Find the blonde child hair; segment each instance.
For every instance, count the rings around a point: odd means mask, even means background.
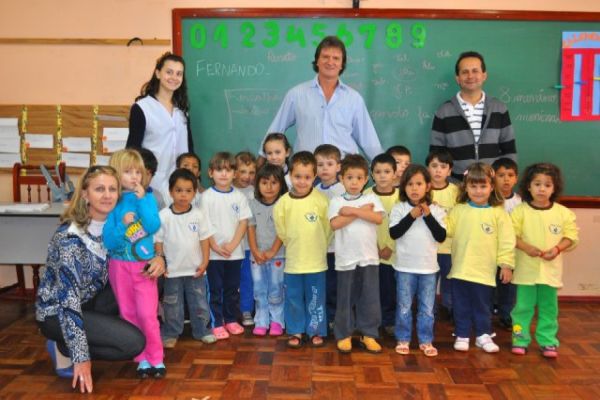
[[[140,170],[142,174],[142,186],[147,187],[150,182],[150,178],[147,173],[143,159],[141,155],[137,150],[131,149],[122,149],[112,154],[109,161],[109,165],[116,170],[119,177],[126,169],[133,168]]]

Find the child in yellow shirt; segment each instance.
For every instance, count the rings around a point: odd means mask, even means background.
[[[548,163],[537,163],[526,168],[520,186],[521,196],[524,202],[515,208],[511,214],[517,239],[516,266],[513,283],[517,285],[517,302],[511,314],[513,321],[512,354],[524,355],[531,340],[530,325],[537,306],[538,320],[535,334],[543,356],[549,358],[557,358],[559,341],[556,336],[558,329],[558,312],[557,289],[562,287],[562,272],[563,262],[561,252],[575,248],[578,241],[578,231],[575,221],[575,214],[565,207],[555,202],[563,187],[563,181],[559,167]]]

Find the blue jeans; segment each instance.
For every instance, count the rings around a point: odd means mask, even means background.
[[[270,323],[276,322],[284,327],[284,295],[283,291],[284,271],[285,262],[283,258],[274,258],[263,264],[258,264],[252,261],[251,267],[251,271],[254,290],[255,310],[254,322],[256,327],[269,327]]]
[[[285,314],[286,330],[289,335],[306,333],[310,337],[317,335],[323,337],[327,336],[327,317],[325,307],[325,299],[326,271],[317,273],[299,274],[284,274],[285,301]]]
[[[451,279],[452,285],[453,313],[455,324],[455,332],[456,336],[466,338],[470,337],[471,331],[474,328],[476,336],[480,336],[483,334],[492,334],[491,314],[491,306],[493,291],[493,287],[478,283],[457,279]]]
[[[410,342],[412,335],[412,324],[413,320],[412,311],[412,304],[415,294],[417,298],[417,322],[416,327],[418,340],[420,344],[425,344],[432,343],[433,339],[434,323],[434,309],[437,281],[437,273],[425,274],[419,274],[396,271],[397,297],[397,308],[396,313],[395,336],[398,341]]]
[[[188,310],[192,329],[192,336],[196,339],[200,339],[210,333],[208,326],[210,319],[210,313],[207,298],[207,282],[206,275],[197,278],[190,276],[167,278],[164,281],[164,287],[163,306],[165,319],[161,328],[161,335],[163,339],[170,338],[177,338],[182,333],[184,324],[184,299],[188,306]]]
[[[254,304],[253,283],[253,279],[251,271],[251,266],[250,251],[246,249],[245,253],[245,257],[242,262],[241,266],[240,283],[240,306],[241,312],[252,312],[254,308]]]
[[[440,289],[441,305],[450,311],[452,308],[452,296],[451,281],[447,277],[450,271],[451,267],[451,254],[438,254],[437,259],[440,269],[439,273]]]

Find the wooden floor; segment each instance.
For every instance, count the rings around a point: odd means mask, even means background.
[[[393,351],[394,340],[389,338],[384,339],[385,353],[378,355],[368,354],[358,349],[349,355],[338,354],[331,339],[324,348],[292,350],[286,348],[284,339],[254,338],[248,330],[245,335],[208,346],[187,338],[180,340],[175,349],[166,351],[167,379],[138,381],[135,376],[135,364],[131,362],[93,362],[94,395],[85,398],[107,399],[424,399],[600,399],[600,304],[569,303],[561,305],[560,330],[560,357],[556,360],[543,359],[534,345],[527,356],[514,356],[509,353],[510,333],[497,329],[501,352],[491,356],[474,347],[467,353],[458,353],[452,350],[450,327],[447,323],[437,323],[436,342],[441,355],[428,359],[415,350],[408,356],[396,355]],[[45,349],[45,339],[37,332],[32,305],[23,303],[0,301],[0,399],[60,399],[81,398],[70,387],[70,381],[56,377]]]

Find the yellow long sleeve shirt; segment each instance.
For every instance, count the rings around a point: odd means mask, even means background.
[[[432,188],[432,202],[443,208],[447,215],[456,204],[457,197],[459,192],[458,186],[452,183],[448,183],[446,187],[442,189],[436,189]],[[438,254],[451,254],[451,249],[452,239],[448,237],[443,242],[438,245]]]
[[[314,189],[306,196],[301,198],[293,197],[288,193],[281,197],[274,206],[273,215],[277,235],[282,241],[286,249],[285,273],[293,274],[317,273],[327,270],[327,263],[326,256],[328,246],[332,233],[328,217],[328,198]]]
[[[549,209],[537,209],[526,203],[523,203],[515,207],[511,215],[516,236],[527,243],[534,246],[543,251],[549,250],[558,244],[562,238],[569,238],[573,243],[568,250],[574,248],[579,241],[578,230],[575,220],[575,214],[567,208],[555,202]],[[544,284],[558,288],[563,286],[562,278],[563,262],[562,254],[549,261],[539,257],[531,257],[521,250],[516,249],[516,265],[512,283],[525,285]]]
[[[514,252],[516,241],[511,219],[502,206],[496,207],[479,207],[466,203],[459,203],[451,210],[447,220],[447,235],[452,237],[452,266],[448,278],[454,278],[495,287],[495,279],[497,267],[502,264],[514,268]]]
[[[390,237],[389,230],[389,216],[394,205],[399,202],[399,189],[395,187],[394,191],[389,194],[381,194],[376,191],[374,186],[365,190],[364,194],[374,193],[378,197],[384,207],[385,213],[384,218],[381,224],[377,225],[377,244],[380,250],[386,247],[392,250],[392,255],[388,260],[380,259],[380,263],[389,265],[393,265],[395,261],[395,249],[396,245],[394,240]]]

